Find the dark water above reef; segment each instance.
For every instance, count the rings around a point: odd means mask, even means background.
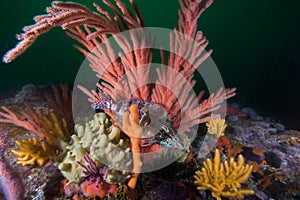
[[[199,22],[199,27],[210,41],[209,47],[215,50],[212,57],[216,63],[223,77],[224,82],[227,87],[238,87],[237,96],[230,102],[238,102],[246,106],[254,107],[263,112],[278,117],[294,128],[299,128],[300,121],[299,117],[300,107],[300,78],[299,32],[300,18],[299,14],[300,2],[293,0],[288,3],[277,0],[273,1],[262,1],[258,0],[250,1],[241,0],[223,1],[217,1],[205,12]],[[78,69],[84,57],[71,46],[76,43],[69,38],[58,28],[42,36],[37,41],[31,48],[15,61],[9,64],[0,63],[0,96],[7,96],[27,84],[43,85],[61,82],[73,82]],[[0,29],[0,57],[16,44],[15,34],[21,33],[22,27],[33,23],[32,17],[38,14],[43,14],[45,7],[49,6],[52,1],[22,1],[0,1],[1,16]],[[165,1],[155,0],[148,1],[136,0],[147,26],[171,28],[175,27],[177,23],[177,10],[179,6],[177,1],[169,0]],[[77,1],[91,7],[92,1],[82,1]]]

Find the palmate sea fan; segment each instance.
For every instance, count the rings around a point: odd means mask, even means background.
[[[35,40],[39,36],[55,27],[59,26],[66,30],[67,35],[81,43],[84,47],[74,46],[82,52],[90,62],[90,67],[102,81],[98,86],[100,93],[90,92],[81,86],[78,87],[89,96],[92,103],[100,102],[105,104],[104,109],[113,119],[120,115],[117,110],[111,109],[115,102],[136,98],[143,109],[147,105],[160,105],[166,113],[171,124],[177,131],[179,127],[182,133],[190,129],[194,125],[208,121],[212,117],[208,114],[218,109],[223,101],[235,95],[235,88],[226,90],[220,89],[217,93],[213,94],[199,105],[203,93],[199,94],[198,98],[193,99],[188,93],[196,83],[193,77],[195,69],[209,57],[212,51],[203,51],[208,44],[208,42],[201,32],[197,30],[197,21],[203,11],[211,5],[212,0],[180,0],[178,28],[174,28],[174,33],[170,35],[170,53],[167,58],[163,51],[161,51],[162,64],[166,64],[171,70],[157,70],[158,79],[155,84],[145,84],[149,79],[150,64],[153,56],[153,49],[148,47],[153,40],[143,29],[144,23],[135,2],[131,0],[129,4],[133,7],[134,13],[120,0],[115,0],[115,5],[107,0],[102,1],[112,10],[111,14],[100,7],[97,3],[93,4],[98,13],[92,11],[78,3],[54,1],[51,7],[46,8],[47,14],[34,17],[35,24],[23,28],[24,32],[18,36],[20,42],[4,56],[3,61],[7,63],[13,60],[27,49]],[[100,46],[101,42],[106,40],[109,35],[114,35],[129,30],[138,30],[129,34],[129,38],[124,37],[116,41],[122,51],[129,52],[115,60],[110,59],[119,53],[114,51],[109,41],[104,46]],[[191,44],[189,39],[195,40],[196,44]],[[126,81],[122,79],[125,75],[129,77]],[[189,58],[189,62],[185,60],[182,55]],[[179,55],[171,52],[180,52]],[[128,102],[127,110],[131,104]],[[180,92],[173,94],[175,90]],[[150,111],[146,109],[146,113]]]

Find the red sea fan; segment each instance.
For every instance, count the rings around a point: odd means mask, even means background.
[[[113,118],[120,116],[121,114],[112,109],[113,105],[117,107],[117,103],[121,101],[127,103],[127,110],[131,103],[138,103],[142,109],[147,105],[159,105],[166,113],[173,127],[182,133],[188,131],[193,126],[207,121],[211,118],[210,113],[218,109],[225,100],[235,95],[235,88],[226,90],[221,89],[206,100],[202,100],[203,93],[199,94],[197,98],[193,98],[189,93],[197,83],[193,78],[195,69],[211,55],[212,50],[205,52],[208,42],[201,32],[197,30],[197,21],[203,11],[211,5],[212,0],[180,0],[179,18],[178,25],[170,35],[169,52],[168,56],[161,50],[162,65],[168,65],[168,71],[164,68],[157,69],[158,78],[155,83],[149,84],[150,68],[154,50],[148,46],[155,43],[155,39],[143,29],[144,23],[136,5],[134,1],[130,0],[134,13],[123,3],[119,0],[115,0],[115,5],[108,0],[102,0],[113,12],[104,11],[97,3],[93,4],[98,13],[92,11],[80,4],[69,2],[54,1],[51,7],[47,8],[47,14],[34,17],[35,24],[24,27],[24,33],[20,34],[18,38],[20,42],[4,56],[3,61],[9,63],[23,52],[34,42],[37,37],[55,27],[59,26],[68,31],[67,35],[79,42],[84,47],[74,46],[87,57],[90,63],[90,67],[101,81],[97,86],[100,93],[93,91],[91,92],[81,86],[78,87],[90,97],[90,102],[101,104],[107,113]],[[116,42],[121,50],[127,54],[121,54],[115,51],[108,39],[108,35],[116,35],[128,30],[128,37],[120,36],[115,38]]]

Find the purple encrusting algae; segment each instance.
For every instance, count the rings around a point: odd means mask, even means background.
[[[22,183],[18,176],[13,170],[7,163],[4,155],[5,149],[5,144],[7,133],[2,133],[2,135],[0,135],[0,183],[1,189],[5,196],[5,199],[10,200],[19,200],[24,199],[24,190],[22,186]]]

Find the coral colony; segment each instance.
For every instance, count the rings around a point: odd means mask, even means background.
[[[35,24],[23,28],[24,33],[18,35],[19,43],[3,57],[3,61],[8,64],[29,48],[39,36],[59,26],[72,38],[82,45],[74,47],[84,54],[90,63],[91,68],[100,80],[95,91],[90,91],[81,85],[75,85],[88,96],[94,110],[99,110],[89,122],[73,126],[71,111],[71,93],[66,86],[52,87],[54,98],[50,94],[46,95],[49,112],[45,112],[27,103],[23,111],[18,114],[8,107],[2,106],[0,112],[0,122],[15,125],[32,133],[31,137],[16,141],[16,149],[11,152],[17,156],[18,163],[26,166],[35,164],[41,167],[50,162],[57,166],[65,180],[64,191],[65,195],[74,199],[83,199],[91,197],[106,199],[135,199],[139,197],[137,186],[143,167],[151,166],[151,160],[169,153],[162,149],[183,149],[187,152],[182,160],[187,162],[191,159],[197,165],[203,166],[202,170],[196,172],[193,187],[202,190],[210,190],[213,197],[221,200],[221,197],[242,198],[246,195],[253,194],[253,190],[241,189],[241,183],[247,180],[251,173],[252,167],[245,165],[241,154],[236,162],[232,159],[221,164],[219,151],[215,151],[213,162],[209,158],[203,163],[198,163],[191,147],[180,141],[186,139],[185,133],[198,124],[208,122],[209,133],[222,138],[226,127],[225,120],[214,116],[209,116],[211,112],[218,110],[225,100],[235,95],[235,89],[221,89],[204,100],[202,91],[195,100],[190,97],[187,91],[197,83],[193,78],[195,69],[209,57],[212,51],[203,51],[209,43],[197,28],[197,21],[203,11],[212,4],[212,0],[180,0],[179,18],[178,26],[170,36],[170,53],[160,52],[162,62],[177,73],[167,70],[157,70],[158,77],[155,83],[146,84],[149,78],[150,65],[154,51],[146,45],[152,42],[151,37],[142,29],[145,25],[135,2],[130,0],[130,8],[119,0],[112,1],[102,0],[111,11],[103,10],[97,3],[93,4],[97,12],[92,11],[79,3],[54,1],[46,10],[47,14],[34,17]],[[8,199],[22,199],[20,195],[25,195],[21,185],[2,157],[0,163],[1,185]],[[111,36],[130,30],[138,30],[119,40],[115,39],[121,50],[128,53],[112,60],[110,59],[119,54],[113,50],[107,39]],[[142,158],[140,153],[156,151],[155,157]],[[196,41],[191,53],[190,45],[182,35]],[[183,55],[187,54],[195,62],[189,62],[175,52],[179,52]],[[180,91],[176,96],[172,89]],[[176,73],[180,74],[183,78],[176,77]],[[106,42],[104,46],[99,45],[104,41]],[[179,88],[174,88],[174,81]],[[4,148],[2,141],[0,148]]]

